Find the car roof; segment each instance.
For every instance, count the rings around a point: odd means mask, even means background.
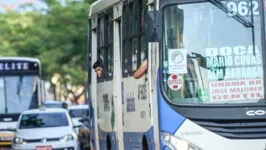
[[[59,104],[64,103],[62,101],[52,100],[47,100],[43,102],[45,103],[43,104]]]
[[[54,113],[63,112],[67,112],[67,110],[62,108],[45,108],[43,107],[39,109],[33,109],[24,111],[22,114],[31,114],[46,113]]]
[[[72,105],[68,106],[68,109],[88,109],[89,108],[88,105]]]

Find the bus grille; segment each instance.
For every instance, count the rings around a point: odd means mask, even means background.
[[[231,139],[265,139],[266,137],[266,119],[250,120],[217,120],[189,119],[192,121],[208,130],[209,130],[221,136]]]

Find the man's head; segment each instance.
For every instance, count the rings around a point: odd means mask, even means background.
[[[102,63],[101,65],[100,61],[96,61],[93,65],[93,68],[96,73],[97,77],[101,77],[102,73],[102,68],[103,70]]]

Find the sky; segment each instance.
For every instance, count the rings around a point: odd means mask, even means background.
[[[39,7],[37,8],[41,8],[46,6],[45,5],[39,1],[37,0],[0,0],[0,13],[4,13],[5,11],[4,7],[11,7],[15,9],[21,4],[29,3],[33,3],[35,5]]]

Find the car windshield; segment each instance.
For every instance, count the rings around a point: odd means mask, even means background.
[[[220,2],[235,12],[230,14],[223,11],[219,8],[209,2],[195,3],[165,6],[163,13],[163,23],[164,29],[163,38],[162,69],[163,84],[162,86],[166,94],[171,101],[178,104],[229,103],[253,103],[264,102],[264,79],[262,57],[261,24],[261,1],[253,0],[252,10],[250,6],[250,1],[234,1],[230,0]],[[246,20],[252,22],[251,16],[253,16],[254,28],[245,26],[239,21],[232,17],[236,14]]]
[[[7,113],[19,113],[29,109],[37,108],[38,106],[38,84],[39,77],[34,75],[17,75],[13,76],[0,76],[0,101],[1,105],[0,106],[0,114]]]
[[[70,108],[69,113],[72,118],[85,117],[87,114],[87,109],[71,109]]]
[[[22,115],[21,120],[19,125],[19,129],[23,129],[40,128],[58,127],[62,127],[70,125],[69,124],[66,114],[63,112],[59,112],[55,113],[46,113],[30,114],[26,114]]]

